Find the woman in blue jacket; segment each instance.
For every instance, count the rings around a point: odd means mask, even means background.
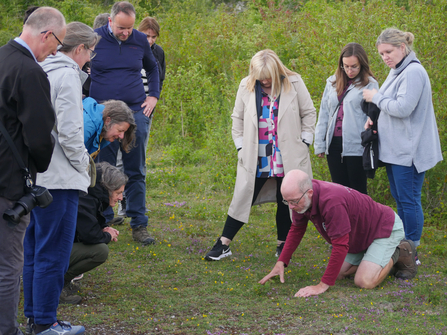
[[[85,98],[83,101],[84,125],[84,143],[90,155],[95,158],[101,149],[105,147],[110,143],[116,140],[121,141],[121,147],[125,152],[129,152],[135,141],[135,137],[136,125],[132,110],[123,101],[115,100],[110,100],[106,101],[102,104],[98,104],[93,98]]]
[[[349,43],[342,50],[338,62],[338,67],[334,75],[328,78],[321,103],[317,126],[316,126],[314,150],[316,155],[321,158],[326,157],[333,182],[355,189],[367,195],[367,179],[362,162],[362,155],[364,150],[361,144],[361,133],[367,118],[361,109],[362,93],[363,89],[377,89],[378,85],[370,69],[367,55],[363,47],[356,43]]]

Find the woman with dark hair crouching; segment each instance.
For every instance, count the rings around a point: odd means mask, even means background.
[[[107,225],[103,213],[109,206],[113,207],[118,200],[122,200],[122,195],[128,179],[126,175],[117,168],[106,162],[96,163],[97,176],[96,183],[94,187],[88,189],[88,194],[80,196],[78,210],[75,238],[70,257],[69,267],[64,278],[64,286],[60,298],[60,303],[75,303],[80,301],[81,297],[73,294],[80,289],[71,281],[79,275],[89,271],[104,263],[107,259],[109,250],[107,244],[112,241],[116,242],[118,239],[119,231]]]

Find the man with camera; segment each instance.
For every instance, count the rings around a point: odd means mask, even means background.
[[[35,205],[45,205],[51,198],[46,197],[47,193],[45,189],[33,187],[37,172],[44,172],[50,163],[54,142],[51,133],[55,121],[55,117],[50,97],[50,86],[46,75],[37,62],[43,61],[51,54],[55,54],[58,46],[65,35],[65,19],[59,11],[50,7],[42,7],[31,15],[25,24],[21,35],[0,48],[0,159],[1,163],[0,184],[0,334],[5,335],[22,334],[17,324],[18,305],[20,294],[20,277],[23,265],[23,239],[30,220],[29,213]]]

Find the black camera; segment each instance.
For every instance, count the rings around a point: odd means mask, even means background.
[[[53,198],[50,192],[44,187],[35,185],[30,188],[28,193],[18,200],[12,209],[6,210],[3,215],[3,219],[7,221],[9,226],[14,227],[20,222],[21,217],[30,213],[35,206],[40,206],[38,207],[44,208],[51,204]]]

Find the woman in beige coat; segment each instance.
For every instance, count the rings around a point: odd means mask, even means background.
[[[249,76],[243,79],[240,84],[232,116],[233,121],[232,136],[238,152],[238,159],[236,183],[234,193],[222,235],[211,250],[205,257],[206,260],[219,260],[232,254],[228,245],[243,225],[248,222],[251,206],[267,202],[277,202],[276,218],[278,239],[277,256],[281,253],[291,222],[289,208],[283,200],[280,190],[283,177],[289,170],[300,169],[312,176],[308,145],[312,144],[316,118],[316,112],[309,93],[300,76],[286,68],[272,50],[265,49],[257,53],[251,60]]]

